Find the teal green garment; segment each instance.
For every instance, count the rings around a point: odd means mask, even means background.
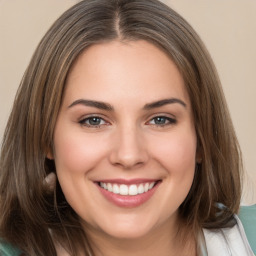
[[[4,241],[0,241],[0,256],[19,256],[21,255],[21,251],[15,248],[9,244],[7,243],[2,242]]]
[[[245,230],[246,235],[252,249],[255,255],[256,255],[256,203],[255,205],[249,206],[243,206],[240,208],[239,217],[242,223]],[[0,255],[3,256],[19,256],[21,255],[21,251],[13,247],[9,244],[5,243],[2,241],[0,241]]]
[[[240,209],[239,215],[238,216],[242,223],[246,233],[248,241],[255,255],[256,255],[256,203],[255,205],[249,206],[242,206]]]

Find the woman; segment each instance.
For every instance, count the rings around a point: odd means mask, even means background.
[[[208,255],[216,255],[216,245],[221,256],[231,252],[240,255],[254,255],[244,235],[239,234],[244,230],[235,214],[239,211],[241,192],[241,173],[242,167],[239,147],[218,78],[210,57],[198,36],[185,20],[165,5],[155,0],[86,0],[79,3],[63,14],[50,29],[40,43],[22,80],[4,136],[1,157],[1,183],[0,236],[2,240],[2,252],[7,251],[8,243],[20,249],[17,255],[138,255]],[[229,240],[230,236],[236,236],[235,244],[240,244],[237,250]],[[222,245],[219,241],[228,241]]]

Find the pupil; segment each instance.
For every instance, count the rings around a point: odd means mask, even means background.
[[[90,118],[89,121],[90,125],[99,125],[100,123],[100,118],[94,117]]]
[[[159,124],[164,124],[165,122],[165,118],[163,117],[157,117],[155,120],[156,123]]]

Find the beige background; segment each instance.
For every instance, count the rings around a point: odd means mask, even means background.
[[[186,18],[197,31],[202,38],[212,55],[220,75],[233,120],[242,149],[244,156],[245,167],[247,171],[249,178],[245,183],[245,189],[246,193],[244,202],[249,203],[256,203],[256,193],[253,193],[253,187],[256,186],[256,138],[255,134],[256,130],[256,14],[256,0],[163,0]],[[34,50],[37,44],[52,22],[66,9],[78,1],[72,0],[0,0],[0,101],[1,105],[0,112],[0,140],[2,137],[4,129],[19,82]]]

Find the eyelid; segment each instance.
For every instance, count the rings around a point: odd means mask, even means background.
[[[106,116],[98,113],[94,113],[92,114],[88,114],[83,116],[78,119],[78,123],[82,126],[90,128],[100,128],[104,126],[107,126],[112,124],[112,122],[110,122]],[[159,127],[163,127],[167,126],[174,125],[177,123],[177,119],[174,115],[167,113],[157,113],[147,118],[148,121],[144,124]],[[86,124],[85,122],[91,118],[98,118],[104,121],[104,124],[94,125]],[[169,122],[162,124],[150,124],[150,121],[151,123],[153,119],[160,118],[164,118]]]
[[[86,115],[80,118],[79,117],[78,123],[82,126],[84,126],[90,128],[101,128],[103,126],[109,125],[110,123],[107,119],[106,117],[102,117],[102,115],[100,114],[88,114],[90,115]],[[104,124],[94,125],[86,124],[85,122],[91,118],[98,118],[104,121],[105,122]]]
[[[169,114],[159,113],[158,114],[154,114],[156,115],[150,117],[148,121],[145,123],[148,125],[156,126],[158,127],[162,127],[171,125],[175,125],[177,122],[177,118],[174,116]],[[170,122],[163,124],[150,124],[151,121],[157,118],[161,118],[159,117],[164,118],[165,118]]]

